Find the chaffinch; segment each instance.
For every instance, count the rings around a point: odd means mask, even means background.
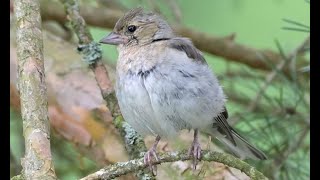
[[[158,159],[156,152],[156,147],[161,137],[168,138],[172,138],[177,137],[177,133],[183,129],[194,129],[194,139],[188,154],[194,157],[193,165],[194,169],[201,156],[201,148],[198,139],[198,132],[201,131],[209,134],[216,138],[224,144],[229,147],[234,154],[241,158],[266,159],[266,155],[262,152],[250,144],[227,123],[228,114],[225,106],[226,98],[222,88],[213,72],[208,66],[202,54],[193,44],[189,39],[175,35],[173,31],[167,22],[159,16],[153,13],[147,13],[141,8],[137,8],[129,11],[117,22],[112,32],[101,40],[100,43],[116,45],[119,53],[116,71],[116,84],[115,89],[120,108],[124,118],[141,136],[154,135],[156,138],[154,145],[147,151],[144,158],[144,162],[149,165],[152,171],[152,157]]]

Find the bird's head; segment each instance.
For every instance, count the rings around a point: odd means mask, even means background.
[[[144,12],[142,8],[136,8],[129,11],[121,18],[117,22],[112,32],[101,40],[100,39],[100,43],[107,44],[115,45],[119,45],[124,47],[135,46],[142,46],[158,40],[172,38],[174,35],[172,30],[166,21],[159,16],[153,13],[148,13]]]

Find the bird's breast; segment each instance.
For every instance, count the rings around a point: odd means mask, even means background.
[[[174,137],[179,130],[187,128],[193,128],[202,129],[210,126],[213,122],[213,117],[220,113],[224,105],[225,97],[221,88],[216,78],[207,66],[190,60],[187,55],[182,52],[172,49],[163,52],[148,48],[135,51],[124,51],[120,53],[117,66],[117,73],[116,92],[120,108],[126,121],[141,135],[149,135],[147,134],[159,135],[163,137]]]
[[[139,47],[132,47],[124,49],[119,50],[119,55],[117,65],[117,71],[121,74],[137,74],[142,72],[146,72],[150,70],[158,64],[162,62],[165,56],[164,55],[164,47],[163,47],[159,44],[155,45],[151,45]]]

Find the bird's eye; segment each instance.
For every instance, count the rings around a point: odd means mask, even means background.
[[[129,26],[128,27],[128,31],[132,33],[136,30],[136,26],[132,25],[131,25]]]

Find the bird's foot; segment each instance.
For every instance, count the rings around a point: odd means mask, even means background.
[[[196,170],[196,165],[198,164],[198,160],[200,160],[201,156],[201,148],[200,144],[198,140],[198,130],[195,130],[194,137],[194,139],[190,148],[189,149],[188,154],[189,156],[193,156],[193,170]]]
[[[154,174],[152,175],[156,175],[157,171],[157,169],[156,165],[153,165],[153,163],[152,158],[153,158],[157,161],[159,161],[159,159],[157,155],[156,150],[157,145],[160,140],[160,136],[157,136],[155,142],[152,147],[148,150],[144,156],[144,164],[149,166],[150,171]]]

